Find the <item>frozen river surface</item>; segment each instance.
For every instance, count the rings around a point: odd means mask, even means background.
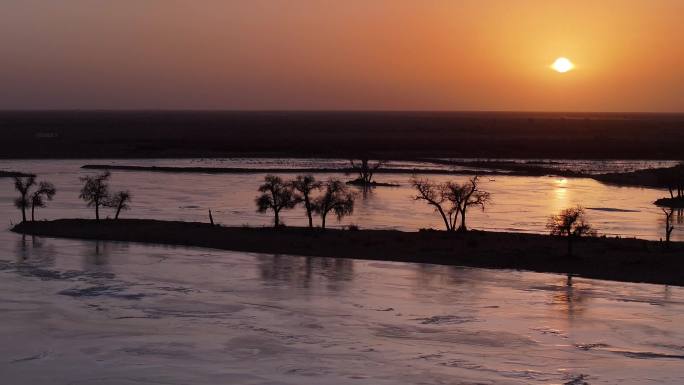
[[[6,221],[0,235],[0,384],[128,385],[151,384],[680,384],[684,383],[684,288],[576,279],[570,284],[560,275],[425,265],[255,254],[137,244],[24,237],[5,230],[18,214],[11,204],[14,194],[8,182],[0,185],[0,217]],[[169,219],[204,220],[205,208],[225,203],[216,210],[224,221],[268,224],[268,217],[255,216],[252,204],[255,177],[126,173],[115,173],[113,185],[130,188],[136,193],[134,211],[126,215]],[[648,200],[659,191],[636,189],[613,189],[588,180],[559,181],[553,178],[496,179],[489,186],[499,192],[496,215],[475,217],[473,224],[505,227],[516,214],[520,225],[530,232],[543,215],[584,196],[593,205],[620,208],[642,204],[637,209],[651,214]],[[408,229],[434,222],[430,210],[416,212],[407,189],[384,190],[362,203],[354,220],[366,227],[394,226]],[[78,200],[78,161],[36,162],[29,169],[56,183],[60,192],[49,208],[39,212],[42,217],[91,216]],[[642,223],[629,212],[598,210],[594,218],[605,227],[656,235],[657,213]],[[506,190],[521,194],[506,198]],[[289,221],[302,220],[293,214]]]
[[[568,287],[565,276],[426,265],[264,255],[134,244],[33,238],[4,233],[2,251],[7,257],[0,264],[0,371],[4,384],[496,384],[680,384],[684,382],[684,290],[674,287],[577,279]]]

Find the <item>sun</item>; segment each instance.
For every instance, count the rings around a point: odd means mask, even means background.
[[[563,57],[558,57],[555,61],[551,66],[552,69],[560,73],[565,73],[570,71],[574,69],[575,65],[567,58]]]

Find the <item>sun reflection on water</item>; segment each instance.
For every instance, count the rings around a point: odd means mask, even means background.
[[[551,199],[551,213],[556,213],[561,210],[568,207],[570,203],[568,186],[569,182],[567,178],[558,178],[553,183],[553,199]]]

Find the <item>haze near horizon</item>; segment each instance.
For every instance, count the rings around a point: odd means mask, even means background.
[[[684,112],[684,41],[684,1],[669,0],[651,2],[634,0],[554,2],[529,0],[513,1],[436,1],[382,0],[349,2],[262,0],[238,1],[148,1],[142,2],[9,0],[0,14],[0,44],[3,48],[0,109],[226,109],[249,110],[478,110]],[[567,58],[560,70],[551,67],[560,58]]]

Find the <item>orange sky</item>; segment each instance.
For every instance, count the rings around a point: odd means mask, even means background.
[[[621,111],[684,112],[684,0],[552,1],[515,0],[431,1],[409,0],[204,0],[200,1],[160,0],[132,1],[90,0],[4,0],[0,14],[0,109],[50,108],[109,109],[241,109],[490,110]],[[559,56],[569,57],[578,68],[566,74],[554,73],[548,66]]]

